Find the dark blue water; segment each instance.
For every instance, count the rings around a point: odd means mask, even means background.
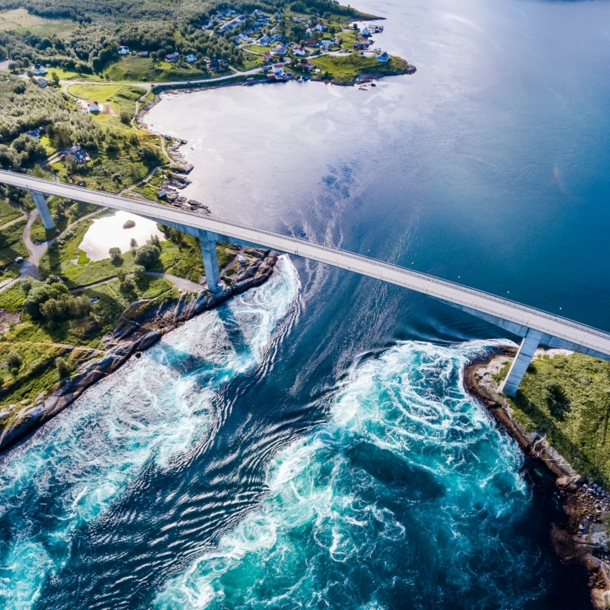
[[[272,282],[190,323],[98,386],[0,462],[0,601],[7,608],[565,608],[589,608],[586,580],[580,570],[560,565],[550,545],[548,520],[559,517],[552,497],[535,491],[540,481],[528,475],[517,447],[464,392],[460,374],[464,364],[503,337],[500,331],[422,296],[303,261],[283,260]],[[311,84],[214,90],[165,100],[148,116],[153,128],[189,139],[186,155],[196,164],[189,195],[208,203],[216,214],[338,245],[503,295],[609,330],[609,124],[610,6],[606,3],[454,2],[438,1],[405,6],[377,2],[361,8],[388,17],[378,45],[411,60],[419,68],[415,76],[388,79],[365,91]]]

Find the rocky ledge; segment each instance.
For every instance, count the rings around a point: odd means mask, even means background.
[[[593,607],[597,610],[610,608],[610,494],[591,479],[579,475],[570,465],[548,442],[545,436],[535,432],[528,432],[513,418],[511,406],[499,392],[493,374],[498,372],[506,362],[516,354],[516,349],[507,347],[489,355],[486,359],[469,364],[464,370],[464,381],[467,391],[483,404],[498,424],[514,438],[527,456],[542,464],[552,476],[555,482],[555,489],[561,500],[561,505],[567,518],[567,524],[552,523],[551,535],[554,548],[562,561],[579,563],[587,567]]]
[[[276,252],[250,249],[251,261],[241,272],[230,285],[213,294],[206,290],[184,293],[176,300],[160,298],[133,302],[123,313],[119,322],[112,333],[104,339],[106,350],[101,358],[83,363],[72,377],[61,381],[48,392],[42,392],[33,405],[15,413],[9,409],[0,435],[0,452],[31,433],[71,404],[88,388],[123,365],[132,355],[136,356],[156,343],[163,335],[202,312],[215,308],[231,297],[262,284],[271,276],[278,257]]]

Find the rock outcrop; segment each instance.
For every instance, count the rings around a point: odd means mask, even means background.
[[[277,253],[267,251],[249,250],[252,260],[241,272],[232,283],[213,295],[206,290],[181,294],[178,300],[154,299],[133,302],[123,313],[112,334],[105,338],[106,351],[101,358],[83,363],[72,377],[59,383],[48,396],[43,392],[31,407],[26,406],[19,409],[9,407],[0,422],[3,426],[0,435],[0,451],[4,450],[36,429],[56,415],[77,399],[85,390],[106,376],[114,372],[133,355],[138,354],[152,346],[166,333],[176,328],[182,323],[207,310],[215,308],[231,297],[263,283],[270,277],[277,260]]]

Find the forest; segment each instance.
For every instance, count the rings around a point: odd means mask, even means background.
[[[274,11],[292,8],[301,12],[340,15],[348,18],[360,14],[354,9],[343,6],[332,0],[258,0],[254,2],[239,0],[232,2],[194,2],[190,0],[172,3],[151,0],[135,3],[125,3],[119,0],[92,1],[28,0],[0,0],[0,11],[23,8],[36,15],[47,18],[72,20],[79,26],[63,36],[53,34],[46,36],[29,30],[0,31],[0,61],[10,56],[13,69],[22,70],[39,63],[86,74],[100,71],[109,63],[118,59],[119,45],[125,45],[136,51],[145,50],[161,57],[167,53],[196,54],[214,59],[224,58],[234,62],[240,60],[240,53],[235,44],[235,36],[252,25],[252,16],[237,28],[223,33],[202,30],[200,26],[219,10],[230,9],[250,15],[254,9]],[[283,34],[289,35],[292,25],[287,22],[283,24]]]

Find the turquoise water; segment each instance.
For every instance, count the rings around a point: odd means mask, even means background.
[[[447,604],[453,608],[519,607],[536,594],[544,562],[539,552],[529,548],[519,527],[527,517],[532,495],[519,472],[521,457],[516,445],[497,431],[482,410],[465,396],[459,372],[466,362],[485,348],[476,342],[448,348],[412,342],[398,345],[377,358],[367,360],[352,369],[331,402],[329,423],[281,452],[272,460],[267,476],[269,496],[232,531],[219,540],[218,547],[195,560],[184,573],[169,582],[155,600],[154,607],[160,610],[191,608],[388,608],[400,597],[401,607],[418,608]]]
[[[166,337],[156,346],[89,390],[70,408],[37,433],[29,442],[4,456],[0,468],[0,521],[4,535],[0,551],[0,607],[19,609],[30,608],[39,597],[42,584],[63,569],[72,555],[71,534],[101,517],[112,503],[147,469],[167,470],[176,459],[220,423],[214,413],[214,396],[232,379],[258,366],[276,331],[278,322],[284,318],[297,295],[298,277],[289,260],[280,259],[278,271],[264,287],[236,298],[219,310],[201,315]]]
[[[0,606],[23,610],[308,608],[581,610],[590,606],[584,573],[558,561],[550,544],[550,522],[561,519],[556,499],[535,464],[524,462],[513,442],[490,422],[484,410],[465,394],[460,379],[464,362],[507,339],[501,331],[427,297],[294,258],[284,262],[272,282],[192,321],[91,390],[29,439],[0,458]],[[148,118],[155,129],[190,140],[184,153],[195,165],[187,195],[208,204],[216,214],[334,245],[454,280],[610,330],[609,181],[610,4],[606,2],[541,2],[525,0],[438,0],[404,3],[365,0],[359,7],[388,18],[378,46],[408,58],[419,68],[415,76],[385,79],[366,91],[312,84],[226,88],[173,98],[156,105]]]

